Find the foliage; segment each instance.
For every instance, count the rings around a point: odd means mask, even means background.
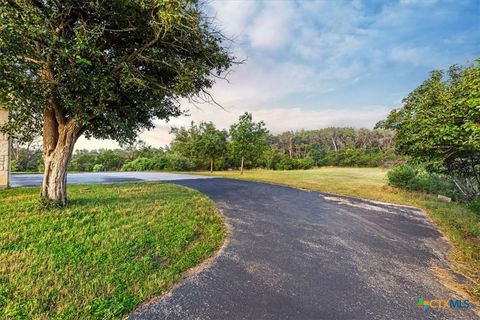
[[[93,167],[93,172],[99,172],[106,171],[103,165],[101,164],[95,164]]]
[[[291,170],[296,169],[295,166],[295,160],[285,155],[281,155],[279,160],[276,164],[275,169],[280,170]]]
[[[313,168],[315,164],[315,162],[313,158],[309,156],[306,156],[308,157],[297,159],[296,160],[298,169],[302,169],[304,170]]]
[[[268,146],[268,131],[265,127],[265,123],[261,121],[257,123],[253,121],[252,114],[246,113],[239,117],[239,122],[232,125],[230,129],[231,145],[232,155],[238,161],[242,158],[247,159],[253,166]]]
[[[449,177],[429,172],[421,168],[406,164],[404,164],[390,170],[387,175],[389,185],[405,189],[411,191],[418,191],[433,194],[439,194],[458,199],[461,197],[453,182]]]
[[[174,153],[190,159],[200,165],[200,156],[198,152],[197,142],[200,135],[200,131],[199,126],[192,121],[189,127],[181,127],[179,128],[175,127],[171,128],[170,133],[174,135],[174,138],[170,144],[170,152]]]
[[[169,162],[169,168],[175,171],[187,171],[195,169],[195,163],[191,160],[190,159],[179,154],[174,153],[171,153],[167,154],[168,164]]]
[[[464,67],[452,66],[449,70],[446,80],[442,71],[434,71],[427,80],[409,94],[403,101],[403,107],[397,110],[392,111],[386,120],[378,124],[377,126],[396,130],[396,147],[398,151],[411,157],[426,165],[429,171],[450,175],[455,181],[459,189],[466,196],[471,198],[480,194],[480,59],[475,64]]]
[[[138,171],[161,170],[167,170],[172,169],[170,160],[167,154],[161,154],[163,155],[158,155],[151,158],[140,157],[126,163],[122,167],[121,171]]]
[[[297,159],[291,158],[283,154],[279,156],[279,159],[275,166],[276,171],[277,170],[290,170],[303,169],[303,170],[312,168],[315,166],[315,162],[313,158],[309,156],[302,158]]]
[[[310,130],[288,131],[271,137],[271,143],[276,150],[293,158],[303,158],[310,154],[315,160],[317,165],[322,165],[321,161],[324,153],[337,152],[347,149],[384,150],[390,149],[394,147],[394,132],[390,130],[385,130],[375,129],[377,130],[362,129],[331,127],[315,130]]]
[[[395,187],[406,188],[410,185],[412,181],[417,175],[417,170],[411,166],[406,164],[394,168],[389,171],[387,175],[389,184]]]
[[[39,164],[43,162],[42,155],[41,145],[37,139],[23,143],[17,139],[12,139],[11,144],[11,153],[12,157],[11,162],[11,168],[12,172],[18,171],[23,172],[37,172],[38,170]]]
[[[269,148],[265,149],[261,156],[260,161],[261,166],[267,169],[272,169],[276,168],[278,160],[279,160],[279,154],[272,148]]]
[[[468,204],[469,208],[475,212],[479,213],[480,216],[480,196],[478,197],[477,197]],[[476,235],[480,236],[480,232]],[[479,232],[480,230],[480,224],[479,226]]]
[[[121,149],[108,150],[104,149],[94,150],[77,150],[73,155],[69,166],[69,170],[78,172],[91,171],[96,164],[101,164],[105,171],[112,171],[125,170],[129,171],[148,170],[173,170],[166,154],[174,153],[190,160],[194,165],[189,164],[187,167],[197,170],[210,169],[210,156],[214,155],[214,164],[217,169],[225,169],[238,167],[238,159],[233,150],[231,141],[227,132],[216,128],[212,123],[202,122],[198,125],[193,123],[188,127],[172,128],[171,132],[175,137],[167,149],[148,146],[142,141],[126,145]],[[308,150],[307,153],[296,151],[292,154],[298,155],[290,161],[284,157],[290,158],[287,150],[277,149],[278,145],[275,142],[278,136],[274,135],[269,137],[270,147],[266,147],[257,159],[246,159],[245,163],[249,168],[259,167],[282,170],[290,170],[323,166],[390,167],[403,162],[404,158],[395,154],[393,149],[386,146],[382,149],[375,148],[376,143],[365,143],[364,147],[354,148],[347,144],[337,151],[323,147],[321,143],[316,142],[311,146],[308,141],[303,142],[302,150]],[[28,170],[37,171],[41,160],[40,147],[30,148],[30,154],[37,154],[36,165],[30,160],[31,165]],[[20,161],[25,162],[29,159],[35,159],[22,152],[18,153]],[[301,135],[310,135],[316,137],[315,131],[301,131]],[[137,162],[129,163],[139,158],[144,158],[142,166]],[[370,130],[360,130],[366,134],[374,135]],[[292,132],[293,138],[300,132]],[[341,132],[343,128],[335,128],[336,131]],[[357,130],[352,129],[351,132],[357,135]],[[295,145],[294,150],[298,150]]]
[[[227,148],[227,141],[228,133],[224,130],[217,130],[213,123],[201,122],[199,126],[199,133],[198,138],[195,142],[195,148],[200,157],[203,157],[212,160],[212,171],[213,169],[213,163],[216,158],[220,158],[225,156]]]
[[[224,36],[211,24],[213,20],[206,17],[200,2],[195,0],[150,1],[125,0],[121,1],[17,1],[1,0],[0,15],[2,22],[0,29],[0,104],[11,112],[9,120],[0,130],[21,141],[42,132],[44,172],[41,196],[66,202],[66,171],[76,142],[80,136],[115,140],[121,143],[132,142],[141,130],[153,128],[155,119],[168,119],[182,114],[179,102],[181,98],[211,100],[207,90],[212,87],[215,78],[220,76],[233,64],[233,58],[223,44]]]
[[[180,115],[180,110],[175,101],[180,97],[188,97],[201,93],[213,84],[211,73],[219,74],[232,64],[232,58],[221,45],[224,39],[220,33],[214,29],[196,1],[122,1],[118,2],[32,1],[16,2],[3,0],[1,7],[2,27],[0,31],[0,102],[11,111],[11,121],[6,127],[11,133],[41,131],[44,108],[51,108],[66,121],[76,121],[87,137],[108,138],[123,141],[133,140],[139,130],[152,127],[154,118],[167,118]]]
[[[151,170],[152,168],[152,163],[149,158],[140,157],[124,164],[122,167],[122,171],[144,171]]]
[[[71,186],[69,192],[70,203],[63,209],[53,206],[46,210],[37,209],[38,188],[15,188],[0,192],[0,319],[123,319],[142,302],[167,292],[173,284],[182,279],[183,272],[196,265],[209,256],[220,246],[224,238],[224,226],[211,201],[205,196],[194,190],[168,184],[151,183],[141,184]]]

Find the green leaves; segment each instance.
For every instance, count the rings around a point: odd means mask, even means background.
[[[0,103],[11,111],[11,120],[3,129],[14,135],[21,135],[31,131],[41,132],[43,111],[54,104],[66,120],[74,120],[83,127],[82,131],[87,137],[110,138],[122,142],[132,141],[138,132],[153,127],[154,118],[166,119],[180,115],[182,111],[178,102],[180,98],[189,98],[211,87],[214,83],[212,74],[221,74],[232,65],[233,58],[222,45],[223,37],[205,17],[197,1],[183,0],[159,1],[128,0],[116,1],[14,1],[1,0],[0,15],[2,22],[0,29]]]
[[[468,187],[475,193],[480,193],[480,59],[474,64],[466,67],[452,66],[449,70],[448,76],[446,80],[442,71],[432,71],[430,78],[410,93],[403,101],[404,105],[401,109],[392,111],[382,126],[396,130],[396,147],[401,153],[411,156],[418,161],[426,163],[430,170],[451,175],[471,179]]]
[[[268,131],[265,127],[265,123],[261,121],[257,123],[253,121],[252,114],[246,113],[239,117],[239,122],[231,126],[230,130],[232,149],[234,156],[239,158],[243,157],[252,161],[260,157],[268,146]]]

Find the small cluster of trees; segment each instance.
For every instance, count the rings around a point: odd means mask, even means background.
[[[263,121],[258,122],[254,122],[251,114],[246,113],[239,117],[238,123],[233,124],[229,131],[217,129],[213,123],[209,122],[202,122],[198,125],[192,122],[189,127],[172,128],[171,133],[176,135],[168,149],[168,153],[187,159],[191,162],[190,169],[202,169],[208,167],[212,172],[217,163],[220,168],[233,167],[239,167],[242,174],[245,164],[251,166],[256,165],[264,152],[268,147],[268,132]]]
[[[11,142],[12,157],[11,160],[11,170],[19,172],[37,172],[39,168],[43,167],[43,160],[42,156],[41,143],[38,138],[32,139],[26,142],[27,143],[22,143],[21,140],[13,139]]]

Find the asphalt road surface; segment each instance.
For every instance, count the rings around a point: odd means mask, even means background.
[[[418,299],[457,299],[456,295],[440,283],[432,267],[447,268],[446,255],[450,247],[421,211],[410,207],[396,206],[267,184],[223,179],[190,179],[186,176],[176,176],[175,183],[199,190],[214,200],[230,229],[229,240],[208,266],[184,281],[165,296],[147,302],[130,315],[130,319],[253,319],[293,319],[297,320],[320,319],[410,319],[477,319],[472,310],[448,308],[424,310],[416,306]],[[74,179],[69,175],[69,182],[96,183],[100,179],[94,174],[80,174]],[[143,175],[119,173],[107,181],[101,178],[101,182],[133,181]],[[25,184],[24,177],[19,182],[14,175],[13,184]]]
[[[159,181],[172,181],[190,179],[200,179],[213,178],[213,177],[185,174],[181,174],[158,172],[101,172],[97,173],[71,173],[67,174],[67,184],[102,184],[125,182]],[[12,187],[31,186],[38,186],[42,184],[43,174],[11,174],[10,184]]]

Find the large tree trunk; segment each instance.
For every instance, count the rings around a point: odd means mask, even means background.
[[[63,206],[67,203],[66,182],[66,177],[67,167],[71,157],[76,140],[77,140],[81,130],[73,121],[64,122],[55,117],[55,112],[49,109],[45,111],[44,117],[43,138],[43,152],[45,168],[41,193],[42,197],[60,202]]]
[[[243,175],[244,163],[244,158],[242,155],[241,162],[241,175]]]
[[[213,172],[214,166],[214,160],[213,156],[210,160],[210,172]]]

